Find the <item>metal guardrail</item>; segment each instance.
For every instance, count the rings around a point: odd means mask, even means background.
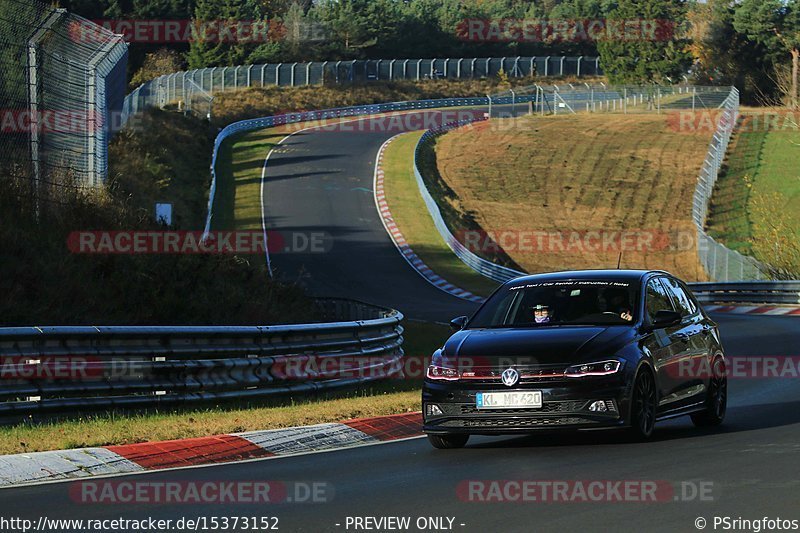
[[[495,263],[480,257],[475,254],[462,244],[450,231],[442,215],[438,205],[426,186],[419,168],[420,151],[424,144],[441,135],[453,129],[486,119],[482,118],[476,118],[472,120],[466,120],[444,125],[439,128],[426,131],[420,138],[415,148],[414,155],[413,169],[418,188],[435,226],[438,232],[451,251],[468,266],[478,273],[497,282],[502,283],[520,276],[525,275],[525,273]]]
[[[755,303],[800,305],[800,281],[752,281],[748,282],[700,283],[690,284],[693,292],[702,303],[733,304],[744,304]]]
[[[256,399],[283,394],[333,389],[390,377],[402,371],[403,315],[398,311],[347,300],[327,299],[318,302],[321,316],[337,322],[292,325],[215,327],[142,327],[132,326],[22,327],[0,328],[0,416],[93,411],[121,408],[137,408],[234,399]]]

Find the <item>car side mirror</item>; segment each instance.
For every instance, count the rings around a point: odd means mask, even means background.
[[[460,316],[455,318],[450,321],[450,326],[454,331],[458,331],[464,328],[468,320],[468,316]]]
[[[682,318],[680,313],[674,311],[668,310],[659,310],[656,314],[652,323],[652,329],[657,329],[666,327],[671,326],[680,322]]]

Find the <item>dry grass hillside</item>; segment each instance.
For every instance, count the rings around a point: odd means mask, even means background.
[[[436,148],[437,167],[443,183],[438,186],[443,200],[481,227],[519,265],[531,272],[578,268],[616,267],[619,251],[623,249],[622,267],[666,269],[689,280],[705,279],[696,255],[691,214],[692,195],[710,138],[707,132],[680,132],[671,127],[665,115],[579,115],[523,118],[511,126],[493,121],[449,133],[438,140]],[[473,249],[484,252],[493,245],[490,240],[473,236]]]

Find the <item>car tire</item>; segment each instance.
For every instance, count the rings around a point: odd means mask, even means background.
[[[720,357],[716,357],[712,366],[712,375],[710,379],[706,400],[706,408],[704,411],[690,415],[693,422],[697,427],[708,427],[720,425],[724,420],[727,409],[727,378],[724,360]]]
[[[452,449],[463,448],[466,444],[469,438],[469,435],[461,434],[437,435],[428,434],[428,439],[432,446],[438,449]]]
[[[647,368],[642,368],[637,375],[635,379],[631,396],[631,421],[630,434],[634,440],[640,441],[649,439],[653,433],[655,425],[657,402],[657,390],[655,380],[652,372]]]

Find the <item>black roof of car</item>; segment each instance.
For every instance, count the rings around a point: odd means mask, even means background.
[[[666,272],[657,270],[633,270],[601,269],[599,270],[587,270],[565,271],[537,274],[519,277],[509,281],[508,284],[514,284],[522,282],[536,282],[553,281],[576,280],[595,280],[626,281],[631,282],[640,280],[645,276],[651,273],[665,274],[670,275]]]

